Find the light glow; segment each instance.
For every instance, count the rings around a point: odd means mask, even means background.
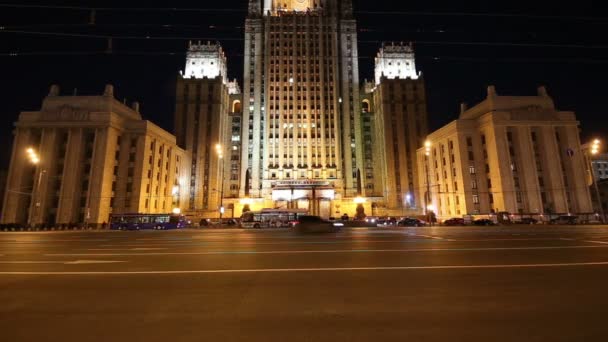
[[[357,197],[352,201],[357,204],[361,204],[366,203],[366,199],[362,197],[359,196]]]

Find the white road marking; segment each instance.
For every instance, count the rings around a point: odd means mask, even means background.
[[[26,244],[42,243],[61,242],[87,242],[91,241],[94,242],[98,242],[109,241],[109,239],[90,239],[84,238],[82,239],[56,239],[38,240],[34,240],[26,241],[22,240],[0,241],[1,242],[19,243]]]
[[[139,256],[152,256],[175,255],[236,255],[259,254],[293,254],[336,253],[390,253],[401,252],[405,253],[410,252],[467,251],[497,251],[520,250],[543,250],[566,249],[604,248],[608,248],[608,246],[588,246],[582,245],[580,246],[561,246],[527,247],[507,247],[485,248],[439,248],[417,249],[354,249],[332,250],[294,250],[264,251],[246,250],[240,251],[236,250],[232,251],[185,252],[161,252],[139,253],[58,253],[44,254],[44,256]]]
[[[451,241],[466,242],[480,242],[499,241],[550,241],[565,240],[569,240],[567,239],[545,238],[500,238],[496,239],[463,239],[453,240]],[[574,239],[569,239],[572,240]]]
[[[105,260],[76,260],[74,261],[0,261],[0,264],[64,264],[68,265],[83,264],[100,264],[119,263],[123,263],[127,261]]]
[[[524,268],[546,268],[569,267],[608,266],[608,262],[582,262],[578,263],[557,263],[535,264],[506,264],[484,265],[453,265],[431,266],[406,266],[384,267],[351,267],[311,268],[248,269],[227,269],[205,270],[182,270],[164,271],[160,270],[144,271],[78,271],[38,272],[34,271],[28,272],[11,271],[7,272],[0,272],[0,275],[145,275],[168,274],[220,274],[243,273],[282,273],[297,272],[360,271],[402,271],[415,270],[476,269],[501,269]]]
[[[444,238],[443,237],[428,235],[417,234],[419,235],[415,235],[415,236],[424,237],[432,239],[440,240],[444,240]],[[451,239],[447,239],[447,241],[455,241],[457,240]]]
[[[160,243],[120,244],[108,244],[100,245],[100,247],[127,247],[150,246],[175,246],[177,247],[182,246],[184,247],[193,246],[193,247],[211,244],[222,243],[222,244],[229,243],[232,245],[282,245],[305,244],[345,244],[368,243],[411,243],[423,241],[429,241],[426,239],[418,239],[416,240],[408,239],[402,240],[394,240],[390,241],[378,240],[360,240],[338,241],[329,240],[317,241],[296,241],[274,242],[258,242],[253,240],[249,241],[211,241],[189,242],[185,242],[181,243],[177,242]]]
[[[593,241],[589,240],[587,241],[581,241],[584,242],[591,243],[604,244],[608,244],[608,242],[604,241]]]
[[[153,248],[141,247],[139,248],[132,248],[131,250],[135,251],[139,251],[156,250],[164,250],[168,248]]]
[[[85,250],[92,251],[137,251],[156,250],[165,250],[169,248],[91,248]]]

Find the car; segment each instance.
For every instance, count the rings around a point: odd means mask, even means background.
[[[464,226],[465,224],[465,222],[463,218],[450,218],[452,219],[445,220],[443,223],[443,225],[448,226]]]
[[[404,227],[420,227],[425,226],[425,222],[424,222],[421,220],[414,218],[407,218],[400,220],[397,224],[397,226]]]
[[[489,219],[478,219],[473,222],[474,225],[483,226],[492,226],[497,224],[493,221]]]
[[[339,230],[344,224],[341,222],[333,222],[323,219],[319,216],[311,215],[303,215],[298,217],[298,221],[294,224],[294,230],[299,233],[320,233],[335,232]]]
[[[376,222],[376,226],[379,227],[395,226],[397,224],[397,220],[394,218],[392,218],[388,217],[390,218],[386,218],[378,219]]]
[[[571,215],[561,215],[557,217],[550,220],[551,225],[552,224],[558,224],[573,225],[577,224],[578,218],[577,216]]]
[[[538,222],[538,220],[530,217],[524,217],[517,221],[514,222],[517,224],[537,224]]]

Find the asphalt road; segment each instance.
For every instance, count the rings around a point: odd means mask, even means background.
[[[285,230],[269,231],[234,230],[177,231],[0,233],[0,341],[301,341],[604,341],[608,339],[608,227],[522,227],[355,229],[324,235],[297,235]]]

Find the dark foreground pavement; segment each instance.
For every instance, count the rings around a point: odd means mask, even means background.
[[[0,233],[0,341],[410,341],[602,341],[608,339],[608,294],[608,229],[597,227],[512,227],[508,228],[420,228],[392,230],[356,229],[325,235],[295,235],[285,231],[252,231],[230,230],[158,232]]]

